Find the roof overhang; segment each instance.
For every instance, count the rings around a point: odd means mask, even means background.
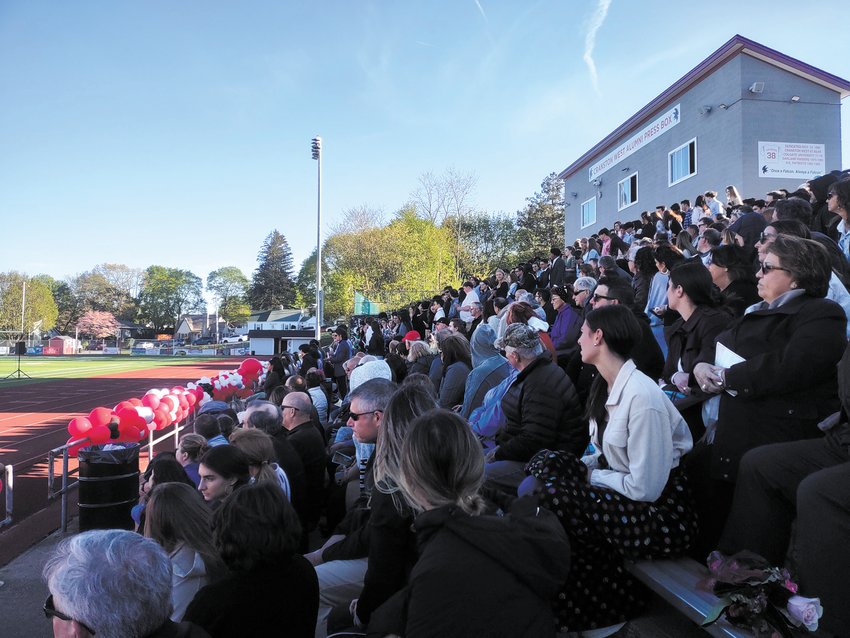
[[[707,58],[641,109],[630,118],[565,169],[559,175],[560,180],[567,179],[593,158],[597,156],[623,136],[638,128],[651,116],[664,107],[670,105],[685,93],[730,60],[741,53],[749,55],[788,72],[835,91],[843,99],[850,94],[850,82],[739,35],[735,35]]]

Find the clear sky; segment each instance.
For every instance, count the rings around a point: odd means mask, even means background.
[[[561,170],[737,32],[838,76],[850,79],[850,54],[843,1],[673,3],[654,0],[460,0],[408,1],[160,0],[0,0],[0,271],[12,269],[64,278],[106,261],[142,268],[155,264],[188,269],[202,277],[221,265],[237,265],[250,277],[262,239],[276,226],[292,244],[296,270],[316,242],[316,163],[310,157],[310,139],[317,134],[324,138],[324,214],[329,225],[346,208],[365,205],[392,213],[404,204],[424,171],[439,173],[450,167],[478,175],[475,204],[486,211],[517,211],[549,172]],[[850,158],[850,144],[845,133],[842,156]],[[847,102],[842,109],[845,129],[850,121]]]

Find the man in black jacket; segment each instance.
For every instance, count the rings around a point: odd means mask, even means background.
[[[560,249],[553,246],[550,251],[550,260],[549,283],[549,287],[563,287],[566,281],[566,266]]]
[[[501,403],[506,422],[496,435],[497,446],[488,454],[485,475],[490,485],[499,489],[514,490],[525,477],[524,466],[541,449],[562,450],[581,456],[589,440],[588,427],[582,416],[582,408],[572,383],[562,369],[553,362],[549,353],[545,352],[536,330],[528,325],[518,323],[509,325],[504,337],[496,341],[496,347],[504,349],[509,364],[520,372],[505,394]]]

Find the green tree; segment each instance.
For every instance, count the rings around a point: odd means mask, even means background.
[[[547,255],[551,246],[562,246],[565,239],[565,209],[563,195],[563,181],[553,172],[546,177],[541,184],[541,190],[528,198],[526,206],[517,212],[518,237],[521,257],[529,257],[535,255]]]
[[[50,330],[55,326],[58,310],[49,285],[43,276],[31,277],[16,271],[0,273],[0,330],[6,331],[6,338],[13,340],[24,339],[33,330],[37,328],[42,331]],[[23,332],[22,329],[22,303],[23,301]],[[24,284],[26,284],[25,297],[24,301]]]
[[[210,272],[207,277],[207,290],[211,292],[218,302],[220,316],[226,321],[232,323],[240,323],[246,320],[250,313],[244,311],[248,308],[245,297],[249,284],[249,280],[239,268],[231,266],[226,266]]]
[[[251,308],[255,310],[271,309],[278,307],[290,307],[294,304],[296,295],[292,274],[292,254],[287,240],[276,228],[266,237],[258,256],[258,266],[253,274],[252,281],[247,294],[247,299]]]
[[[518,241],[515,219],[513,215],[503,213],[491,214],[483,211],[470,214],[463,218],[448,217],[444,225],[448,226],[453,237],[459,238],[459,269],[463,279],[471,275],[488,276],[498,267],[506,268],[518,260]]]
[[[173,330],[181,314],[205,310],[202,295],[202,282],[200,278],[189,271],[154,265],[145,270],[139,299],[141,319],[148,323],[158,332],[165,332],[169,329]]]

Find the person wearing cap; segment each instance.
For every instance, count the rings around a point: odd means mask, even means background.
[[[502,349],[509,364],[518,371],[516,379],[506,392],[501,403],[506,422],[496,435],[497,446],[488,453],[485,474],[489,483],[496,489],[515,490],[525,476],[524,469],[526,463],[541,449],[563,450],[579,456],[585,451],[589,437],[588,429],[582,418],[582,408],[574,386],[564,371],[553,362],[543,346],[537,331],[531,326],[521,323],[509,324],[504,336],[496,341],[496,347]]]

